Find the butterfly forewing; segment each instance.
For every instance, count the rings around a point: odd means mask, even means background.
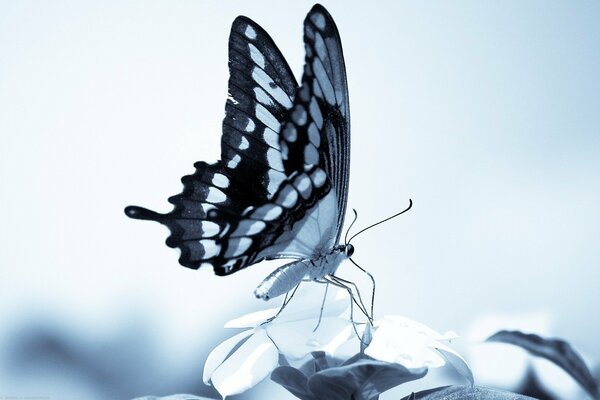
[[[281,145],[286,173],[301,170],[307,165],[318,165],[325,170],[335,193],[337,207],[334,237],[334,244],[339,242],[347,201],[350,155],[350,126],[347,82],[340,37],[335,23],[327,11],[321,5],[315,5],[306,17],[304,24],[304,38],[306,53],[302,84],[296,95],[294,105],[289,111],[281,132]]]
[[[229,97],[226,104],[226,115],[223,122],[223,132],[221,144],[221,158],[225,166],[234,171],[232,175],[239,185],[244,187],[248,193],[253,193],[257,197],[249,199],[249,205],[256,204],[257,200],[265,201],[272,196],[286,176],[283,167],[278,136],[281,123],[292,103],[297,86],[295,79],[286,61],[268,34],[257,24],[245,17],[239,17],[233,22],[229,40]]]

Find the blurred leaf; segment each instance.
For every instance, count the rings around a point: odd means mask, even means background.
[[[304,400],[316,400],[308,388],[308,380],[307,376],[297,369],[289,366],[280,366],[271,373],[271,379],[282,386],[299,399]]]
[[[280,366],[290,366],[290,365],[287,359],[284,355],[280,353],[279,356],[278,362]]]
[[[546,389],[542,387],[542,386],[534,371],[529,367],[525,380],[519,387],[516,391],[524,395],[532,397],[539,400],[557,400],[557,398],[548,393]]]
[[[451,386],[447,386],[414,393],[402,399],[403,400],[482,400],[536,400],[530,397],[514,393],[481,387]]]
[[[326,369],[330,367],[330,363],[329,363],[325,352],[321,351],[311,352],[312,357],[314,358],[315,372],[319,372],[320,371]]]
[[[409,370],[400,365],[364,358],[350,364],[327,369],[317,373],[309,378],[308,387],[317,399],[346,400],[350,399],[357,400],[377,399],[380,393],[406,382],[421,378],[427,373],[427,369]]]
[[[487,339],[488,342],[496,342],[512,344],[521,347],[536,356],[542,357],[558,365],[569,374],[595,399],[600,399],[600,395],[598,384],[592,375],[579,354],[565,341],[558,339],[553,339],[543,338],[534,334],[527,334],[517,331],[500,331]]]
[[[352,364],[358,361],[359,360],[364,359],[368,360],[372,360],[374,359],[370,357],[365,355],[364,353],[358,353],[356,354],[347,360],[340,364],[339,364],[335,366],[344,366]]]

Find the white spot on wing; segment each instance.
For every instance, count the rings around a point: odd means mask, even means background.
[[[273,101],[272,100],[269,96],[262,88],[258,87],[254,88],[254,92],[256,100],[264,105],[268,106],[272,106],[273,105]]]
[[[281,191],[275,201],[278,204],[286,208],[291,208],[295,206],[298,199],[298,194],[296,190],[290,185],[286,185]]]
[[[249,143],[247,139],[243,136],[241,136],[241,140],[239,145],[239,149],[241,150],[245,150],[249,148]]]
[[[201,224],[202,236],[205,237],[210,237],[214,236],[220,232],[220,226],[217,224],[213,222],[209,221],[202,221]]]
[[[252,239],[245,237],[241,237],[243,238],[238,238],[229,240],[227,249],[225,257],[233,257],[238,256],[242,254],[249,248],[252,243]]]
[[[311,143],[317,148],[320,144],[320,133],[314,121],[309,125],[308,130],[308,136]]]
[[[279,137],[277,133],[272,130],[268,128],[266,128],[263,133],[263,138],[266,143],[270,146],[276,148],[274,149],[279,149],[280,145],[279,141]]]
[[[322,60],[325,60],[327,57],[327,50],[325,46],[325,43],[322,37],[318,32],[315,36],[315,46],[317,53],[318,57]]]
[[[205,200],[208,202],[213,203],[220,203],[225,201],[226,199],[226,195],[220,190],[214,187],[209,187],[208,189],[208,193]]]
[[[255,39],[257,36],[256,32],[249,24],[246,28],[244,33],[247,38],[251,39]]]
[[[273,130],[278,132],[280,125],[277,119],[261,104],[257,103],[255,109],[256,117],[264,124]]]
[[[224,175],[219,173],[215,173],[213,176],[212,181],[213,185],[214,185],[220,188],[226,188],[229,186],[230,182],[228,178]]]
[[[297,104],[299,105],[296,105],[292,113],[292,118],[297,124],[301,126],[305,124],[307,121],[307,114],[305,109],[301,104]]]
[[[282,214],[283,210],[280,206],[272,204],[266,204],[259,207],[252,213],[251,217],[254,219],[269,221],[275,220],[277,218]]]
[[[283,162],[282,163],[281,153],[277,150],[270,148],[269,148],[266,153],[268,163],[270,168],[274,169],[278,171],[284,171]]]
[[[330,105],[335,105],[336,101],[334,91],[328,76],[320,59],[316,57],[313,62],[313,69],[317,80],[322,90],[326,100]]]
[[[246,126],[245,129],[246,132],[253,132],[256,126],[254,122],[251,118],[248,118],[248,121]]]
[[[315,78],[313,81],[313,91],[315,96],[322,99],[323,98],[323,94],[319,85],[318,81]]]
[[[295,142],[297,139],[297,132],[295,127],[290,123],[288,123],[285,127],[283,131],[284,138],[289,142]]]
[[[316,99],[313,97],[311,100],[309,107],[309,111],[311,115],[312,118],[316,124],[319,130],[320,129],[321,129],[323,125],[323,119],[321,111]]]
[[[312,192],[312,183],[308,176],[306,174],[302,174],[297,177],[294,182],[294,185],[297,189],[300,194],[304,199],[308,199],[308,198]]]
[[[273,194],[278,190],[281,183],[285,180],[286,176],[281,172],[270,169],[267,173],[268,179],[268,185],[267,189],[268,193],[272,195]]]
[[[242,220],[232,235],[233,237],[238,236],[251,236],[256,234],[262,231],[266,227],[266,223],[262,221],[248,220]]]
[[[254,67],[252,71],[252,77],[256,83],[257,83],[279,103],[287,109],[292,108],[292,103],[288,95],[284,92],[282,88],[276,85],[269,75],[267,75],[265,71],[258,67]]]
[[[241,160],[241,159],[240,155],[236,154],[227,164],[228,167],[234,169],[232,168],[236,168],[239,163]]]
[[[315,25],[318,29],[322,30],[324,29],[326,24],[325,17],[320,13],[315,13],[311,16],[311,20]]]
[[[218,255],[220,252],[221,246],[213,240],[208,239],[204,239],[199,241],[199,242],[202,246],[204,250],[205,255],[204,253],[203,259],[207,259],[212,258]]]
[[[318,168],[311,174],[311,178],[314,184],[317,188],[322,187],[326,180],[326,174],[322,169]]]
[[[287,160],[289,156],[289,149],[286,143],[282,141],[281,146],[281,150],[282,158],[283,160]]]
[[[304,163],[307,164],[313,164],[317,165],[319,162],[319,156],[317,148],[311,143],[309,143],[305,146],[304,151]]]
[[[248,45],[250,52],[251,59],[253,60],[255,64],[257,64],[260,68],[264,69],[265,67],[265,59],[261,52],[251,43],[248,44]]]

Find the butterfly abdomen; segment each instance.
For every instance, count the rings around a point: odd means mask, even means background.
[[[326,276],[334,273],[342,261],[348,257],[344,251],[344,247],[340,247],[327,254],[312,260],[300,260],[281,266],[264,279],[254,292],[255,296],[264,300],[268,300],[272,298],[277,297],[290,291],[304,279],[313,280],[320,280]]]
[[[268,300],[272,298],[277,297],[291,290],[299,283],[300,283],[307,273],[310,267],[310,261],[306,260],[300,260],[282,266],[277,269],[267,276],[255,290],[254,293],[256,297],[264,300]]]

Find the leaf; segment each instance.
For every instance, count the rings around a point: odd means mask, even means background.
[[[427,372],[426,368],[410,370],[398,364],[388,363],[371,359],[363,358],[351,364],[327,369],[319,372],[308,379],[308,387],[317,399],[342,400],[353,399],[358,400],[377,399],[380,393],[403,383],[423,377]]]
[[[325,352],[321,351],[316,351],[311,353],[312,357],[314,358],[315,372],[319,372],[320,371],[329,368],[330,366]]]
[[[489,342],[496,342],[512,344],[520,347],[526,350],[533,355],[541,357],[553,362],[564,370],[569,374],[595,399],[600,399],[600,393],[598,384],[587,367],[580,355],[574,350],[570,344],[563,340],[557,339],[544,338],[534,334],[526,334],[519,331],[500,331],[485,340]]]
[[[402,399],[403,400],[489,400],[535,400],[533,398],[515,393],[488,388],[475,386],[476,387],[456,386],[447,386],[414,393]]]
[[[282,386],[299,399],[304,400],[316,400],[308,388],[308,378],[302,372],[295,368],[288,366],[280,366],[271,373],[271,380],[272,380]]]
[[[473,374],[469,366],[463,357],[451,348],[441,343],[436,344],[436,349],[449,364],[461,375],[466,378],[469,382],[470,386],[474,386],[474,381]]]

